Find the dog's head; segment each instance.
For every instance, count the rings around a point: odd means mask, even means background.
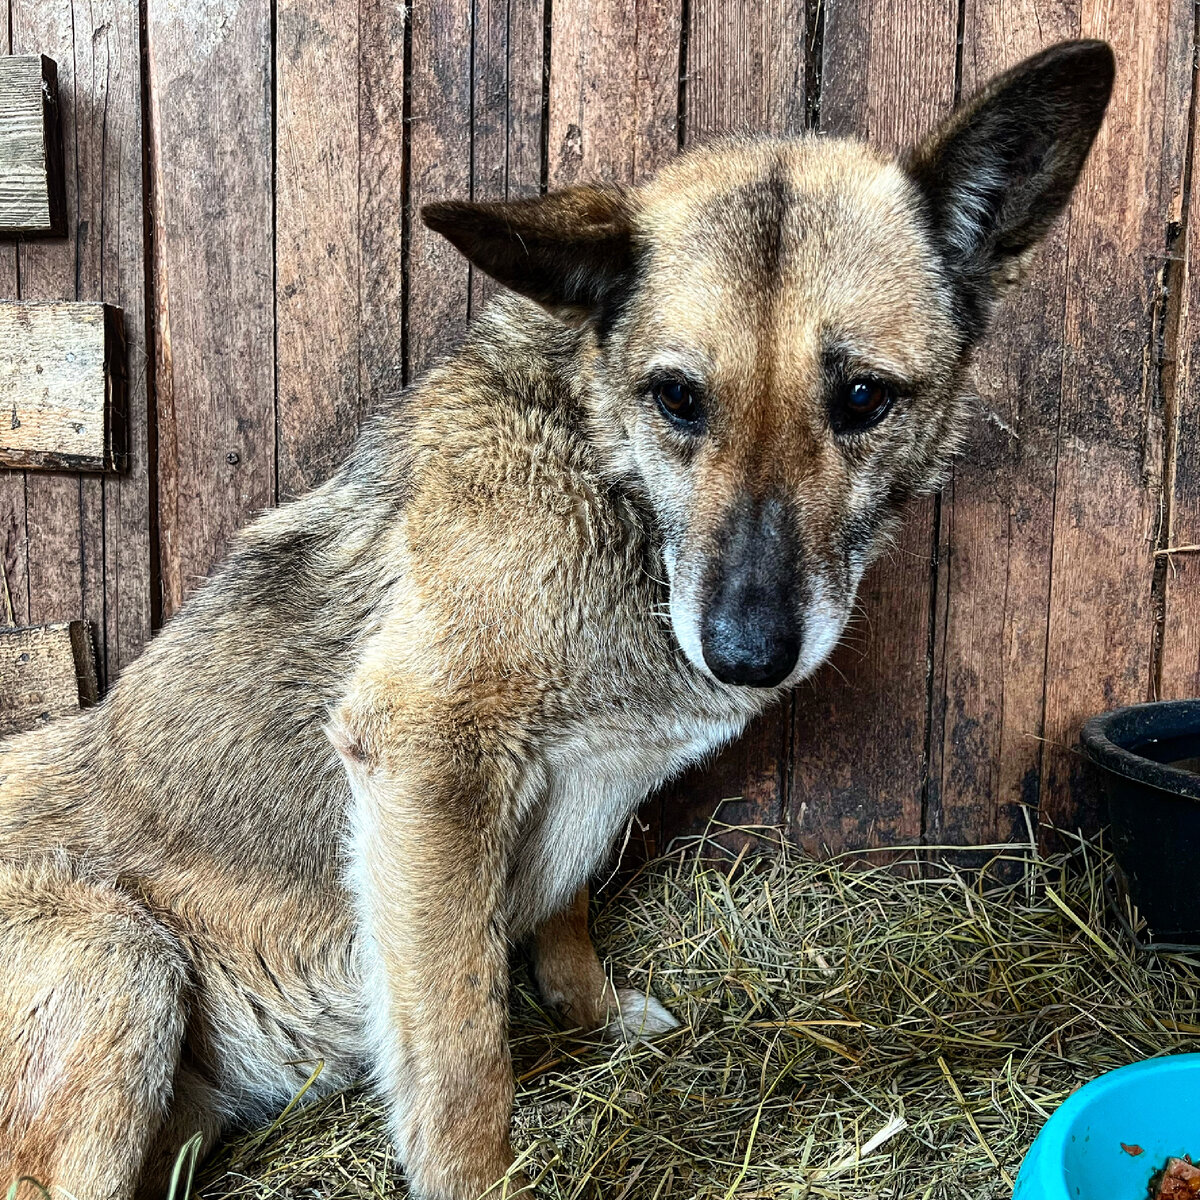
[[[514,203],[431,204],[422,216],[482,270],[588,331],[591,423],[610,470],[644,495],[661,533],[674,632],[691,662],[724,683],[768,687],[791,683],[819,665],[842,635],[862,572],[886,541],[907,498],[938,485],[961,432],[965,367],[1000,295],[1018,279],[1034,248],[1069,198],[1104,114],[1113,80],[1113,54],[1102,42],[1075,42],[1051,48],[996,79],[902,161],[887,160],[856,142],[815,137],[724,142],[683,155],[643,188],[622,191],[582,187]]]

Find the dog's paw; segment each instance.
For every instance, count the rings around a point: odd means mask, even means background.
[[[649,1040],[679,1027],[680,1023],[657,999],[634,989],[620,988],[616,990],[618,1006],[611,1012],[603,1033],[611,1039],[630,1041]]]

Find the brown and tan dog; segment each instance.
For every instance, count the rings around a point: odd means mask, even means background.
[[[415,1197],[470,1200],[508,1169],[512,1076],[505,1027],[509,946],[529,938],[541,987],[570,1023],[654,1033],[674,1023],[655,1000],[612,990],[586,934],[586,887],[645,792],[736,735],[750,717],[826,658],[845,627],[859,580],[911,495],[937,486],[962,430],[966,365],[999,294],[1014,282],[1074,186],[1109,99],[1114,64],[1103,43],[1056,46],[994,82],[901,164],[845,140],[733,140],[681,157],[643,189],[579,189],[515,204],[435,204],[423,216],[479,266],[521,295],[492,305],[459,353],[370,420],[350,461],[321,489],[258,520],[238,537],[228,559],[96,709],[4,744],[0,772],[0,1184],[24,1174],[84,1200],[153,1194],[182,1141],[275,1114],[321,1061],[320,1090],[370,1073],[390,1107],[392,1131]]]

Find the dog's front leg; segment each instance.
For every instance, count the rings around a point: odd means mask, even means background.
[[[422,1200],[474,1200],[505,1174],[512,1162],[509,1129],[514,1088],[507,1037],[508,950],[504,914],[511,801],[518,781],[493,768],[486,748],[426,727],[415,733],[409,721],[399,730],[394,714],[382,723],[342,709],[330,732],[345,761],[354,798],[351,884],[359,907],[362,930],[369,1052],[390,1108],[394,1136],[414,1196]]]

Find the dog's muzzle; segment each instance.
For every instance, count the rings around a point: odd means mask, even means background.
[[[787,507],[776,498],[761,502],[746,502],[733,507],[721,530],[719,547],[712,560],[700,625],[701,644],[707,668],[723,683],[754,687],[773,687],[783,683],[797,666],[804,632],[797,602],[800,563]]]

